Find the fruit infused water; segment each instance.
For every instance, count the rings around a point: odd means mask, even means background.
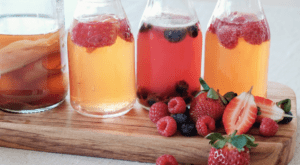
[[[114,15],[101,15],[84,21],[74,20],[73,24],[69,32],[68,39],[69,67],[70,89],[71,106],[80,113],[88,116],[101,117],[112,117],[121,115],[127,112],[132,108],[136,98],[135,79],[135,73],[134,40],[128,21],[124,18],[119,18]]]
[[[64,28],[60,29],[55,20],[49,18],[30,16],[25,15],[21,17],[12,15],[0,18],[0,103],[0,109],[12,112],[21,113],[27,113],[43,111],[53,108],[63,101],[67,93],[67,87],[66,62],[61,55],[61,45],[60,34],[63,32]],[[16,27],[16,24],[22,28]],[[47,27],[44,26],[46,23]]]
[[[253,86],[252,94],[254,95],[266,97],[267,87],[268,63],[270,43],[270,33],[268,24],[266,18],[260,18],[253,14],[238,12],[234,12],[226,16],[213,19],[206,33],[205,46],[205,62],[204,79],[212,88],[219,89],[220,94],[225,94],[226,92],[233,91],[239,94]]]
[[[186,103],[190,103],[192,98],[200,89],[199,79],[201,72],[202,32],[201,34],[200,25],[197,19],[190,19],[190,18],[177,15],[165,15],[164,17],[175,17],[177,22],[162,24],[162,20],[149,20],[142,23],[138,33],[137,48],[137,95],[140,103],[146,108],[159,101],[167,102],[172,98],[179,95],[185,99]]]

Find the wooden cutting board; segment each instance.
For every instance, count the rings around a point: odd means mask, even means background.
[[[211,147],[208,140],[199,136],[191,137],[184,137],[178,133],[171,137],[167,138],[158,134],[155,124],[151,122],[148,116],[148,111],[142,109],[137,106],[127,114],[121,117],[105,119],[85,117],[72,110],[68,99],[58,107],[49,111],[33,114],[13,114],[0,111],[0,146],[14,148],[50,152],[108,158],[154,163],[157,158],[164,154],[172,154],[180,163],[199,164],[207,164],[208,155]],[[297,121],[295,117],[291,123],[284,125],[280,125],[279,130],[275,136],[270,138],[259,136],[258,128],[252,128],[248,133],[254,135],[259,146],[251,150],[251,165],[260,165],[264,164],[273,165],[282,165],[287,164],[292,158],[295,152],[296,140]],[[297,116],[296,111],[296,96],[292,89],[282,84],[270,82],[268,85],[268,98],[277,101],[287,98],[292,99],[292,111],[294,116]],[[225,133],[223,128],[219,128],[218,132]]]

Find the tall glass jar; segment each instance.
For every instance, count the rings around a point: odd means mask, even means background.
[[[78,112],[84,115],[103,118],[119,116],[128,112],[133,106],[136,100],[135,79],[135,53],[134,40],[127,17],[119,0],[79,0],[75,12],[73,22],[69,30],[68,37],[69,76],[70,80],[70,98],[72,107]]]
[[[201,74],[202,34],[199,21],[191,2],[188,0],[149,0],[141,20],[137,41],[137,94],[140,104],[147,109],[156,102],[161,101],[166,103],[172,98],[176,96],[180,96],[184,98],[187,104],[189,103],[194,95],[200,90],[199,78]]]
[[[67,78],[66,67],[64,36],[64,21],[63,0],[15,0],[11,1],[5,0],[0,0],[0,109],[11,112],[20,113],[26,113],[39,112],[53,108],[59,105],[64,99],[67,93],[67,86],[68,82]]]
[[[268,60],[269,59],[270,39],[270,32],[268,23],[260,2],[260,0],[219,0],[208,25],[205,42],[205,62],[204,79],[209,85],[215,89],[219,89],[221,94],[225,94],[226,92],[233,91],[239,94],[250,89],[253,86],[252,94],[265,97],[267,93]]]

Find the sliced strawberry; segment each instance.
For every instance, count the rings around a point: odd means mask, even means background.
[[[282,121],[285,115],[285,114],[284,110],[283,110],[277,106],[275,102],[272,101],[272,100],[257,96],[254,96],[255,102],[256,104],[259,108],[260,113],[259,114],[257,117],[256,122],[261,122],[263,118],[270,118],[277,122]]]
[[[222,118],[225,130],[228,135],[233,133],[235,129],[236,131],[237,129],[237,134],[243,134],[247,132],[252,126],[255,122],[257,115],[257,108],[254,100],[254,96],[251,93],[251,89],[248,93],[244,92],[242,93],[238,96],[232,99],[228,105],[227,106],[225,110]]]

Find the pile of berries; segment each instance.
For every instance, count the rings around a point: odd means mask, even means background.
[[[211,117],[207,115],[202,116],[196,121],[198,122],[193,122],[192,118],[190,117],[189,110],[186,106],[185,100],[181,97],[173,97],[168,103],[168,105],[162,102],[158,102],[154,104],[150,107],[149,113],[149,117],[152,122],[156,123],[157,129],[160,134],[167,137],[174,135],[178,131],[183,135],[188,137],[198,135],[205,136],[215,130],[215,120]]]
[[[241,162],[236,164],[242,165],[250,163],[250,157],[249,148],[258,146],[254,142],[254,137],[245,134],[253,127],[254,123],[260,123],[259,130],[260,135],[267,137],[275,136],[279,128],[277,122],[281,124],[288,124],[293,118],[291,111],[291,99],[286,99],[276,103],[269,99],[251,95],[252,87],[248,92],[244,92],[237,96],[237,94],[233,92],[229,92],[222,96],[212,88],[207,85],[201,77],[200,82],[204,90],[199,93],[192,99],[190,108],[186,108],[186,103],[182,97],[173,97],[167,104],[163,102],[156,102],[150,107],[149,114],[150,120],[156,124],[159,134],[168,137],[172,136],[178,131],[185,136],[194,136],[198,134],[211,140],[212,147],[208,162],[212,165],[222,162]],[[221,120],[226,132],[227,136],[223,137],[220,133],[213,133],[216,129],[216,121],[218,121]],[[213,154],[220,152],[227,155],[224,157],[217,157]],[[165,158],[159,158],[161,159],[168,160]]]

